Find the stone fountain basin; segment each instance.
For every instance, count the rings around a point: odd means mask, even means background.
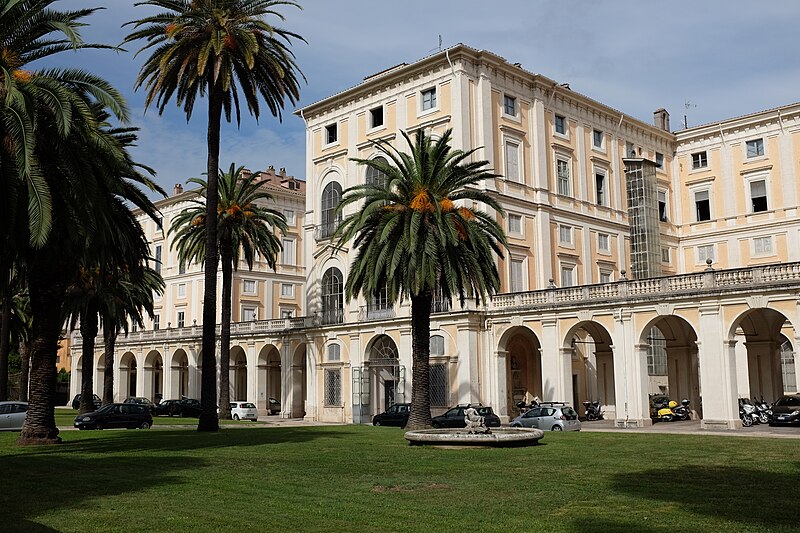
[[[469,433],[465,430],[453,429],[430,429],[406,431],[405,436],[410,445],[428,445],[444,447],[518,447],[536,445],[545,434],[542,430],[530,428],[493,428],[490,433]]]

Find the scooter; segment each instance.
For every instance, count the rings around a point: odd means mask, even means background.
[[[691,401],[687,399],[682,399],[679,406],[675,401],[671,401],[669,404],[677,420],[691,420],[691,412],[688,407]]]
[[[600,408],[600,404],[599,400],[591,401],[586,400],[582,402],[585,408],[585,416],[587,421],[604,420],[603,413]]]
[[[670,422],[681,419],[680,416],[675,413],[674,408],[679,405],[674,400],[663,406],[657,411],[657,420],[659,421]]]

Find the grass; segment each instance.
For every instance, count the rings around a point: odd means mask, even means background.
[[[180,417],[158,416],[153,416],[153,426],[187,426],[196,428],[199,419],[190,417],[184,418]],[[72,427],[78,411],[74,409],[68,409],[60,408],[55,410],[56,425],[59,427]],[[249,426],[256,425],[251,421],[220,420],[220,425],[226,425],[237,426],[235,425]],[[267,423],[272,419],[276,419],[277,417],[260,416],[258,423]]]
[[[201,434],[189,429],[162,428],[145,431],[62,432],[63,445],[48,447],[16,447],[14,433],[0,434],[0,471],[4,488],[0,493],[0,528],[4,531],[120,532],[179,531],[427,532],[632,531],[644,532],[719,531],[798,531],[796,497],[800,466],[797,440],[684,435],[601,433],[547,433],[540,446],[515,449],[445,449],[409,447],[397,428],[355,426],[267,427],[253,425],[247,430],[224,429],[216,434]]]

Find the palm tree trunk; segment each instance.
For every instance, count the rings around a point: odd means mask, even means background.
[[[217,83],[209,89],[209,105],[207,143],[208,150],[207,163],[207,190],[205,228],[206,232],[206,243],[203,309],[201,399],[201,412],[198,422],[198,431],[219,431],[219,422],[217,411],[217,368],[215,351],[217,279],[218,261],[217,227],[218,184],[220,129],[222,106],[222,87]]]
[[[57,261],[54,253],[48,253],[46,248],[39,252],[29,266],[29,287],[32,315],[32,323],[29,347],[30,361],[30,400],[26,420],[17,443],[22,444],[53,444],[60,443],[59,431],[55,423],[54,410],[56,383],[56,359],[59,337],[63,322],[61,313],[67,282],[62,273],[70,271]]]
[[[220,247],[222,267],[222,301],[220,349],[220,377],[219,418],[227,420],[231,419],[230,404],[230,337],[232,306],[232,286],[233,252],[227,239]]]
[[[30,364],[29,349],[27,341],[22,338],[19,342],[20,368],[19,381],[19,396],[18,400],[24,402],[29,402],[28,392],[29,384]]]
[[[113,326],[104,328],[104,373],[103,394],[102,405],[113,403],[114,366],[114,356],[115,344],[118,332]]]
[[[9,270],[7,278],[3,280],[3,287],[0,296],[2,303],[2,307],[0,310],[0,401],[8,400],[8,368],[10,345],[11,304],[13,295],[11,287],[11,274]]]
[[[96,411],[93,398],[94,394],[93,377],[94,379],[94,355],[95,341],[98,331],[98,318],[97,307],[93,304],[89,304],[80,318],[80,329],[82,337],[82,363],[81,386],[81,400],[79,410],[80,414]]]
[[[407,426],[411,430],[431,427],[429,358],[430,350],[430,318],[432,303],[432,293],[426,290],[423,294],[411,297],[412,307],[411,311],[412,331],[412,391],[411,410]]]

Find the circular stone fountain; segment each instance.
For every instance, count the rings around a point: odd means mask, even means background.
[[[518,447],[535,445],[544,435],[542,430],[530,428],[495,428],[485,433],[481,432],[473,433],[466,430],[450,429],[436,429],[414,430],[404,433],[410,445],[428,445],[444,447]]]

